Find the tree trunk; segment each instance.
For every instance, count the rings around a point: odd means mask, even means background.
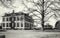
[[[42,19],[41,22],[42,20],[41,24],[44,32],[44,12],[42,15]]]
[[[42,17],[41,23],[42,27],[42,28],[44,32],[44,13],[45,15],[44,10],[44,0],[42,0],[42,15],[41,13]]]

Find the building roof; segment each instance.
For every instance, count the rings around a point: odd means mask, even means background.
[[[5,15],[1,17],[5,17],[14,16],[24,15],[32,19],[32,18],[33,17],[29,16],[30,15],[22,12],[16,12],[15,14],[14,9],[12,13],[5,13]]]
[[[14,16],[23,15],[29,16],[29,14],[26,14],[22,12],[16,12],[15,14],[14,10],[12,13],[5,13],[5,15],[1,17],[13,16],[12,15]]]

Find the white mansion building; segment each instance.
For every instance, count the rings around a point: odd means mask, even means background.
[[[34,22],[34,21],[31,16],[28,15],[30,14],[26,14],[22,12],[14,13],[14,11],[11,13],[7,14],[7,13],[3,16],[2,17],[2,28],[4,29],[8,29],[6,30],[11,29],[32,29]]]

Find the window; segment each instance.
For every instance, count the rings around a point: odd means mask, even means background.
[[[23,20],[23,17],[20,17],[20,20]]]
[[[29,23],[25,23],[25,27],[29,27]]]
[[[23,24],[21,22],[21,27],[23,27]]]
[[[19,20],[19,17],[17,17],[17,20]]]
[[[9,27],[8,23],[7,22],[7,27]]]
[[[16,17],[14,17],[14,21],[16,21]]]
[[[11,21],[11,17],[9,17],[9,21]]]
[[[19,27],[19,23],[17,23],[17,27]]]
[[[5,21],[5,18],[3,16],[3,21]]]
[[[6,18],[7,22],[9,18]]]
[[[5,27],[5,23],[1,23],[3,24],[3,27]]]

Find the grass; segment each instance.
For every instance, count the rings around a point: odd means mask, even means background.
[[[36,30],[38,31],[34,30],[9,30],[5,32],[0,32],[0,34],[5,34],[5,37],[8,38],[57,38],[58,37],[59,38],[60,37],[60,33],[58,32],[46,32],[40,31]]]

